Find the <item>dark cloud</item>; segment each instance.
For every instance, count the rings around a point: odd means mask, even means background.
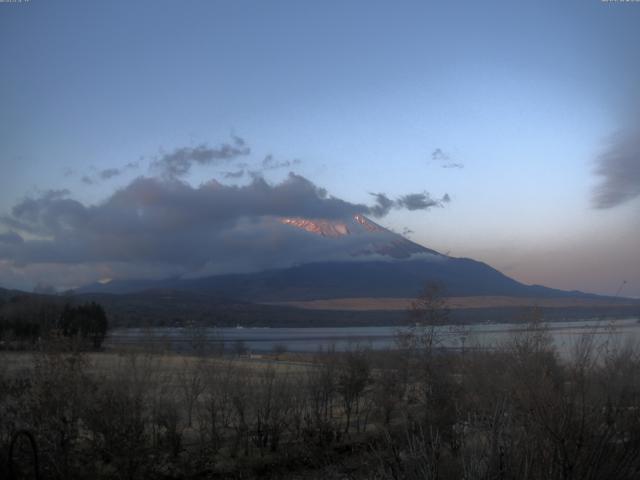
[[[70,195],[71,194],[70,190],[66,189],[50,189],[45,191],[41,193],[41,197],[46,200],[52,200],[61,199]]]
[[[233,171],[221,172],[224,178],[227,179],[233,179],[242,178],[245,174],[246,173],[245,169],[239,169],[241,170]]]
[[[153,262],[197,264],[216,257],[225,257],[234,241],[229,234],[241,224],[252,225],[262,218],[298,216],[314,218],[339,218],[368,210],[368,206],[354,204],[329,196],[327,192],[301,176],[290,174],[286,181],[272,186],[259,178],[245,186],[229,186],[212,181],[195,188],[185,183],[151,178],[140,178],[115,193],[105,203],[89,207],[62,195],[47,193],[35,198],[25,198],[13,208],[10,215],[0,218],[4,225],[18,232],[22,231],[39,238],[8,246],[0,250],[0,259],[17,261],[24,264],[32,262],[72,263],[91,262]],[[270,242],[269,237],[259,236],[255,243]]]
[[[39,197],[33,198],[27,197],[13,207],[10,215],[0,216],[0,222],[13,229],[37,235],[52,235],[67,231],[73,231],[83,222],[86,215],[86,208],[78,201],[68,198],[69,190],[52,190],[42,193]]]
[[[233,135],[232,133],[231,138],[233,142],[236,146],[241,148],[244,147],[248,147],[248,145],[245,139],[234,134]]]
[[[595,172],[602,180],[595,190],[592,198],[594,207],[601,209],[611,208],[627,202],[640,196],[640,125],[638,128],[626,130],[615,135],[604,152],[598,157]]]
[[[138,177],[99,204],[89,205],[77,201],[65,190],[51,190],[23,199],[0,219],[0,266],[0,277],[18,282],[16,275],[26,275],[61,286],[69,287],[106,277],[131,278],[157,278],[172,275],[196,275],[257,270],[287,266],[311,260],[347,259],[358,243],[380,241],[380,231],[369,239],[362,237],[373,233],[365,232],[328,242],[324,238],[281,224],[281,217],[299,217],[315,219],[342,220],[357,214],[384,216],[393,208],[424,209],[437,205],[426,193],[404,195],[394,201],[382,193],[372,194],[376,202],[372,205],[351,203],[335,197],[302,176],[291,173],[282,183],[272,184],[257,175],[246,185],[226,185],[214,180],[195,187],[175,178]]]
[[[374,216],[379,218],[387,215],[391,209],[395,206],[395,202],[387,197],[384,193],[369,193],[374,197],[376,202],[374,206],[370,207],[370,213]]]
[[[236,136],[232,136],[232,142],[222,144],[216,148],[209,147],[208,145],[204,144],[194,148],[190,147],[184,147],[176,149],[169,153],[163,155],[152,163],[152,167],[160,172],[167,177],[172,178],[177,178],[182,177],[188,174],[194,164],[201,165],[206,165],[217,164],[231,161],[250,154],[251,150],[244,139]]]
[[[100,179],[103,180],[108,180],[114,177],[118,176],[122,173],[121,169],[114,168],[110,168],[108,169],[102,170],[99,174]]]
[[[417,210],[427,210],[433,207],[442,207],[444,203],[450,202],[450,198],[447,193],[440,199],[433,199],[427,191],[422,193],[415,193],[403,195],[395,200],[393,200],[383,193],[371,193],[376,202],[375,205],[369,208],[369,213],[376,217],[381,217],[387,215],[391,209],[404,209],[412,211]]]
[[[464,168],[464,164],[455,162],[451,159],[450,155],[446,153],[440,148],[436,148],[431,155],[431,159],[435,162],[439,163],[442,168]]]
[[[204,144],[194,148],[190,147],[178,148],[169,153],[164,154],[152,162],[151,166],[154,171],[167,179],[178,179],[188,174],[194,165],[232,164],[235,169],[219,172],[224,179],[237,179],[247,175],[253,178],[260,178],[265,171],[289,168],[302,164],[300,159],[286,160],[278,160],[272,155],[268,155],[250,170],[251,164],[247,162],[237,162],[239,158],[250,154],[251,150],[243,138],[236,136],[231,136],[231,142],[225,143],[214,149]],[[118,168],[114,167],[101,170],[94,175],[83,175],[80,180],[87,185],[91,185],[110,180],[123,174],[128,170],[140,168],[140,161],[135,161]]]
[[[106,181],[121,175],[125,173],[128,170],[135,169],[139,168],[139,162],[130,162],[120,168],[109,168],[99,171],[96,177],[85,175],[80,180],[87,185],[92,185],[100,182],[101,181]]]
[[[293,166],[301,164],[301,160],[297,159],[291,160],[278,160],[274,158],[270,153],[263,160],[261,165],[263,170],[273,170],[283,168],[289,168]]]
[[[431,156],[432,160],[440,162],[447,161],[449,161],[449,156],[443,152],[440,148],[437,148],[432,152]]]
[[[25,198],[0,220],[12,233],[3,234],[0,246],[0,261],[11,261],[19,265],[42,264],[80,264],[95,263],[144,266],[163,265],[185,272],[223,264],[231,270],[234,262],[241,262],[244,269],[251,263],[262,266],[277,259],[284,262],[286,258],[303,260],[294,250],[308,253],[309,248],[322,250],[328,247],[316,244],[306,235],[292,234],[291,229],[282,230],[274,218],[289,217],[340,219],[359,213],[382,216],[392,208],[424,209],[438,204],[425,194],[406,195],[394,202],[383,194],[375,194],[376,203],[372,206],[352,203],[333,197],[304,177],[292,173],[281,183],[273,185],[258,177],[246,186],[224,185],[214,180],[196,187],[177,180],[140,177],[116,192],[102,204],[85,205],[69,197],[67,191],[48,191],[34,198]],[[30,239],[22,239],[20,232],[28,234]]]
[[[432,207],[441,206],[441,201],[432,199],[427,193],[417,193],[415,194],[411,194],[405,195],[399,198],[397,202],[399,206],[411,211],[416,210],[424,210]]]

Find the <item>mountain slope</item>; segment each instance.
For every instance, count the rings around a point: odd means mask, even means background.
[[[231,297],[257,301],[274,301],[361,297],[415,297],[428,282],[436,282],[441,284],[449,296],[493,295],[539,297],[588,296],[579,292],[566,292],[539,286],[528,286],[513,280],[485,264],[471,260],[446,257],[438,261],[421,260],[396,262],[336,262],[307,264],[291,268],[243,275],[229,275],[177,282],[173,288],[212,293],[217,292]]]
[[[283,224],[324,238],[328,245],[350,250],[340,253],[349,261],[324,261],[312,258],[301,264],[287,268],[271,269],[255,273],[218,275],[194,279],[167,279],[159,281],[114,281],[104,284],[96,284],[80,289],[79,293],[130,293],[153,289],[167,289],[187,291],[250,302],[266,302],[361,297],[411,298],[419,294],[427,283],[434,282],[441,284],[447,296],[507,296],[548,298],[571,297],[587,298],[596,296],[574,291],[568,292],[540,286],[528,286],[510,278],[486,264],[471,259],[449,257],[415,243],[376,224],[361,214],[340,221],[296,218],[285,218],[278,220]],[[349,242],[340,242],[347,237]]]
[[[375,255],[397,259],[406,259],[419,254],[423,254],[441,256],[437,252],[411,241],[406,238],[380,226],[364,216],[356,214],[352,217],[342,220],[308,219],[298,217],[294,218],[283,218],[279,220],[282,224],[297,228],[319,236],[326,237],[328,242],[334,239],[349,237],[360,237],[360,242],[354,245],[350,245],[347,253],[352,257],[362,257]]]
[[[379,261],[329,262],[306,264],[286,269],[271,270],[248,274],[232,274],[185,280],[176,279],[157,282],[120,282],[84,288],[81,292],[130,293],[156,288],[161,288],[195,292],[246,301],[261,302],[363,297],[395,297],[400,298],[415,297],[427,282],[436,282],[442,284],[448,296],[472,296],[492,295],[547,298],[568,297],[597,297],[579,292],[568,292],[540,286],[530,286],[519,283],[485,264],[469,259],[444,257],[438,261],[414,260],[390,262]]]

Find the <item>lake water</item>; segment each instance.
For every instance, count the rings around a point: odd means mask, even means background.
[[[312,352],[334,348],[339,351],[362,347],[377,349],[395,348],[397,334],[403,327],[377,327],[276,328],[138,328],[116,329],[111,332],[106,342],[106,347],[129,346],[161,346],[175,351],[188,352],[198,345],[205,345],[210,349],[223,348],[229,352],[242,348],[255,353],[270,352],[279,347],[291,352]],[[555,322],[546,324],[557,349],[562,354],[568,354],[584,334],[592,335],[596,345],[640,342],[640,323],[636,317],[613,320],[589,320],[565,322]],[[442,326],[437,328],[441,346],[449,348],[493,348],[510,340],[515,333],[524,331],[528,326],[521,324],[479,324],[464,326]]]

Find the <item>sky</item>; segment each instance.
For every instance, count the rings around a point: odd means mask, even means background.
[[[261,268],[292,247],[285,231],[268,227],[266,219],[279,215],[338,216],[359,211],[412,240],[443,253],[480,260],[525,283],[613,295],[640,296],[640,3],[595,0],[510,2],[350,1],[111,1],[107,2],[24,0],[0,5],[0,286],[30,289],[39,284],[63,289],[106,278],[156,277]]]

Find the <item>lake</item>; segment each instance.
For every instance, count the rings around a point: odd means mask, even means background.
[[[377,349],[394,348],[397,334],[403,327],[376,327],[275,328],[137,328],[115,329],[111,331],[105,343],[105,347],[132,346],[162,346],[174,351],[185,352],[193,350],[195,346],[205,344],[209,348],[223,348],[229,352],[241,349],[257,353],[271,352],[278,348],[293,352],[312,352],[334,348],[339,351],[362,347]],[[583,335],[594,335],[595,345],[634,343],[640,342],[640,323],[636,317],[613,320],[589,320],[546,323],[553,341],[560,354],[568,354]],[[496,323],[459,326],[437,326],[438,337],[441,341],[441,346],[448,348],[493,348],[509,340],[515,333],[525,331],[528,325]]]

